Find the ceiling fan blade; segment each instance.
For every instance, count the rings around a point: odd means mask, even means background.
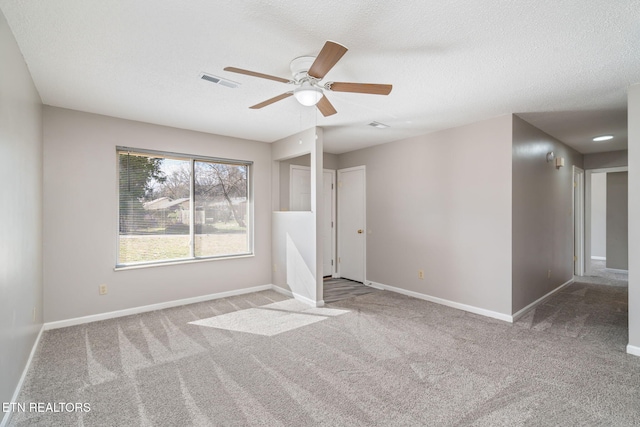
[[[260,109],[276,102],[287,98],[293,95],[293,92],[288,92],[283,94],[282,94],[262,102],[253,106],[249,107],[251,109]]]
[[[284,83],[290,83],[290,80],[274,76],[247,70],[234,67],[225,67],[224,70],[227,71],[247,75],[260,78],[272,80]]]
[[[316,105],[317,107],[320,111],[325,117],[330,116],[337,113],[337,112],[326,96],[323,96],[320,100]]]
[[[360,93],[382,95],[388,95],[392,89],[392,85],[384,84],[355,83],[344,82],[330,82],[325,85],[328,90],[339,92],[345,92]]]
[[[308,75],[320,80],[325,76],[328,72],[340,59],[348,50],[345,46],[339,44],[331,41],[327,41],[313,63],[308,72]]]

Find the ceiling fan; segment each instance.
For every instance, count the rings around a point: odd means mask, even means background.
[[[324,117],[333,115],[337,112],[325,95],[324,91],[346,92],[383,95],[388,95],[392,89],[392,85],[381,84],[339,82],[332,82],[320,83],[326,75],[348,50],[344,45],[331,41],[327,41],[317,57],[307,56],[298,57],[291,62],[290,66],[293,78],[289,79],[233,67],[225,67],[226,71],[262,78],[295,85],[294,89],[250,107],[252,109],[259,109],[289,97],[293,95],[302,105],[309,106],[316,105]]]

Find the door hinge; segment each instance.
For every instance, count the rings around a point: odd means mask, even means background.
[[[578,186],[577,182],[574,181],[573,185],[574,183],[574,188]]]
[[[573,259],[575,263],[577,260],[577,256],[574,255]]]
[[[338,263],[341,263],[341,259],[342,258],[338,257]]]
[[[334,185],[332,182],[331,187],[332,191],[334,189]]]
[[[334,222],[332,220],[331,222],[331,228],[335,227],[334,226]]]
[[[334,264],[334,262],[332,259],[331,261],[331,266],[335,265]]]

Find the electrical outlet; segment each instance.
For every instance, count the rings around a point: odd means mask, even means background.
[[[277,264],[273,264],[273,272],[277,272]]]
[[[424,270],[418,270],[418,278],[422,280],[424,279]]]
[[[552,278],[551,277],[551,269],[549,269],[548,272],[548,279]]]
[[[99,285],[99,294],[102,295],[106,295],[108,292],[108,288],[106,284],[103,284]]]

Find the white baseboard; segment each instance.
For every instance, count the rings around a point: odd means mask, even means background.
[[[287,296],[298,300],[313,307],[320,307],[324,306],[324,300],[316,301],[309,298],[295,293],[289,290],[276,285],[271,285],[273,290],[277,292]]]
[[[271,289],[275,291],[280,294],[288,296],[290,298],[294,298],[300,301],[313,307],[324,307],[324,300],[315,301],[310,298],[308,298],[290,291],[289,289],[282,288],[279,286],[271,285]]]
[[[289,297],[294,298],[314,307],[320,307],[324,306],[324,300],[315,301],[307,297],[301,296],[281,287],[271,284],[267,284],[253,287],[189,298],[177,300],[109,312],[52,322],[48,322],[43,325],[43,330],[49,330],[72,326],[121,317],[185,305],[212,300],[267,290],[273,290]]]
[[[554,294],[570,284],[574,282],[574,277],[558,287],[533,302],[512,315],[513,320],[511,321],[513,322],[517,321],[521,317],[527,312],[532,309],[545,300],[550,297]]]
[[[599,260],[606,261],[606,257],[595,256],[591,256],[591,259],[594,260]]]
[[[628,344],[626,348],[626,352],[629,354],[637,356],[640,356],[640,347],[631,345],[632,344]]]
[[[15,390],[10,402],[18,402],[18,398],[21,391],[27,374],[30,367],[37,348],[41,338],[42,334],[45,329],[43,324],[41,327],[39,332],[33,345],[25,366]],[[12,415],[11,411],[5,413],[3,417],[0,421],[0,427],[4,427],[8,425]]]
[[[323,300],[317,301],[315,301],[309,298],[292,292],[292,295],[295,299],[300,301],[313,307],[320,307],[324,306],[324,302]]]
[[[367,286],[369,286],[375,289],[384,290],[391,290],[384,287],[386,285],[379,284],[375,282],[370,281],[366,281],[363,283]],[[392,287],[387,287],[390,288]]]
[[[273,290],[281,294],[292,298],[294,297],[293,292],[292,292],[288,289],[286,289],[276,285],[271,285]]]
[[[469,305],[432,296],[387,285],[370,281],[365,282],[373,288],[390,291],[420,299],[439,304],[492,318],[509,322],[513,321],[512,316],[505,314]]]
[[[269,284],[230,291],[177,300],[120,310],[58,321],[44,323],[44,330],[49,330],[115,318],[120,317],[163,309],[201,302],[256,292],[261,291],[274,289],[274,285]]]

